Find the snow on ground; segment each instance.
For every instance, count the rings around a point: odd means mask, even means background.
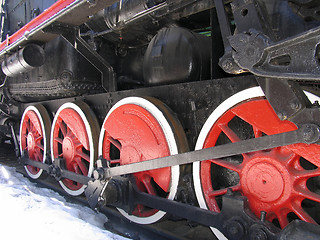
[[[68,202],[60,195],[52,190],[38,187],[20,174],[16,172],[14,168],[4,166],[0,164],[0,231],[1,239],[10,239],[55,240],[59,239],[78,240],[107,240],[111,239],[118,240],[122,240],[127,239],[109,232],[103,228],[103,223],[107,220],[105,216],[97,213],[87,207]]]

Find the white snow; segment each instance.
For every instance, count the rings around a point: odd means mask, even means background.
[[[55,240],[59,239],[78,240],[107,240],[111,239],[118,240],[124,240],[125,238],[110,232],[104,229],[103,224],[107,219],[103,214],[99,214],[87,207],[80,205],[68,202],[60,195],[52,190],[38,187],[20,174],[16,172],[14,168],[8,167],[0,164],[0,231],[1,239],[10,239]]]

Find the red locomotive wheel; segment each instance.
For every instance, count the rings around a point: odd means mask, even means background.
[[[27,152],[29,158],[33,160],[41,162],[45,162],[46,155],[49,144],[49,138],[51,123],[50,118],[46,110],[42,105],[39,104],[35,106],[30,106],[26,108],[21,119],[20,130],[20,150],[22,155],[25,152]],[[34,179],[38,179],[42,174],[43,170],[28,165],[24,167],[26,171],[29,176]]]
[[[258,218],[262,210],[268,213],[266,219],[283,229],[291,220],[298,219],[312,223],[319,223],[319,209],[320,197],[319,193],[320,173],[320,146],[315,144],[309,145],[301,144],[287,146],[230,157],[218,161],[214,159],[194,164],[193,169],[196,193],[200,206],[219,213],[221,206],[221,196],[226,193],[228,188],[247,197],[250,208]],[[263,94],[259,86],[242,91],[226,100],[211,114],[201,131],[196,145],[196,149],[212,147],[216,145],[269,135],[295,130],[297,127],[289,121],[280,121],[268,102],[263,98]],[[312,94],[308,94],[309,99],[320,100]]]
[[[153,159],[170,155],[186,150],[186,143],[178,143],[178,134],[185,136],[181,126],[168,111],[164,105],[158,100],[135,97],[131,97],[120,100],[110,111],[104,121],[99,140],[99,155],[110,161],[111,166],[121,165]],[[174,167],[136,173],[132,175],[138,188],[142,191],[154,195],[174,199],[178,186],[180,171],[178,165]],[[123,215],[132,221],[142,224],[149,224],[157,221],[162,218],[165,214],[164,212],[152,209],[139,205],[131,215],[120,209],[119,210]],[[171,126],[175,126],[174,130]]]
[[[93,171],[94,166],[94,162],[97,158],[97,151],[98,123],[94,114],[86,104],[82,102],[70,103],[70,102],[62,105],[58,110],[53,120],[51,136],[51,154],[53,161],[60,156],[64,161],[65,169],[83,175],[90,177]],[[59,182],[63,189],[69,194],[75,196],[80,195],[84,192],[85,186],[79,183],[66,179],[64,179]]]

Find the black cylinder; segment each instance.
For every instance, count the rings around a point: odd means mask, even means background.
[[[39,67],[43,65],[45,61],[45,54],[43,48],[42,49],[39,45],[33,44],[29,44],[17,52],[6,59],[2,62],[2,69],[3,73],[9,77],[13,77],[21,73],[26,72],[34,68]]]
[[[210,60],[210,55],[211,49],[210,38],[190,31],[180,27],[162,28],[150,42],[144,57],[143,69],[144,81],[150,85],[155,85],[181,82],[194,81],[209,78]]]

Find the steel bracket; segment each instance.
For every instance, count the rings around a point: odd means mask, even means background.
[[[303,125],[308,123],[312,123],[320,126],[320,106],[316,103],[311,103],[305,94],[300,86],[296,82],[283,79],[272,78],[256,77],[256,78],[266,97],[278,116],[280,120],[288,120],[292,122],[299,127]]]
[[[267,35],[255,29],[251,29],[246,32],[237,34],[228,38],[233,49],[233,58],[238,65],[243,69],[245,69],[258,76],[264,77],[297,80],[307,80],[320,81],[320,64],[319,60],[320,56],[319,44],[320,40],[320,27],[319,27],[279,42],[273,43]]]
[[[115,79],[115,74],[111,65],[102,57],[98,53],[92,49],[88,43],[81,37],[78,29],[74,26],[58,22],[54,22],[43,30],[46,32],[48,32],[62,35],[67,41],[73,45],[75,49],[95,67],[101,74],[101,83],[106,92],[115,91],[117,87]]]

